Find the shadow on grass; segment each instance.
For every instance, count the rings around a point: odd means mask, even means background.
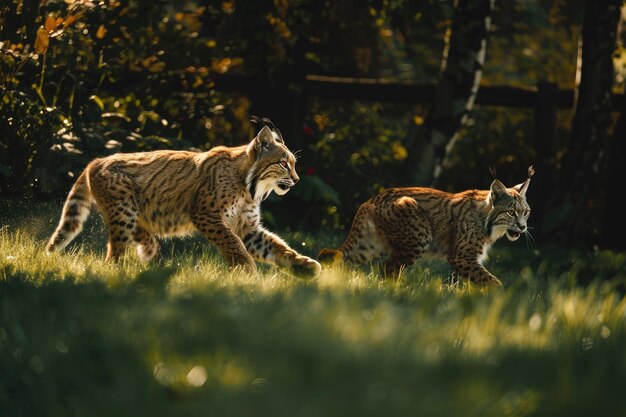
[[[429,291],[411,302],[392,304],[375,289],[364,289],[357,298],[348,292],[324,291],[309,282],[296,285],[288,292],[259,293],[244,285],[173,295],[165,291],[175,269],[155,269],[141,273],[129,284],[111,290],[98,279],[91,281],[71,276],[60,282],[51,277],[40,284],[32,283],[27,273],[15,269],[0,285],[0,404],[4,415],[87,415],[91,416],[160,415],[270,416],[491,415],[624,415],[626,409],[621,395],[626,379],[625,332],[616,328],[610,342],[581,347],[580,340],[564,333],[560,344],[543,348],[511,348],[470,356],[462,353],[460,343],[447,345],[427,327],[445,319],[458,320],[475,315],[482,305],[450,294],[439,297]],[[384,338],[360,338],[350,332],[374,326],[373,320],[386,320],[384,309],[394,309],[387,315],[402,321],[387,323],[391,330]],[[413,332],[406,324],[422,329]]]

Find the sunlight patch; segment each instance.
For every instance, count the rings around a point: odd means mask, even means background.
[[[186,377],[187,381],[191,386],[196,387],[200,387],[206,383],[207,377],[207,372],[205,368],[201,365],[197,365],[190,370]]]

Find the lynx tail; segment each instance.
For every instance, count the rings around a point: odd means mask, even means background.
[[[90,213],[93,199],[87,183],[87,175],[84,171],[79,177],[72,188],[65,202],[60,222],[50,240],[47,247],[47,252],[52,252],[56,250],[61,250],[68,244],[82,231],[83,225]]]

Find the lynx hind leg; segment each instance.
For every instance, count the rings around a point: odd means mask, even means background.
[[[318,253],[318,258],[321,263],[330,264],[340,264],[344,261],[353,264],[362,264],[382,256],[389,251],[385,242],[380,236],[375,225],[374,219],[375,215],[375,207],[372,203],[366,202],[359,207],[353,221],[349,234],[345,241],[339,248],[335,249],[324,248]]]
[[[149,262],[153,260],[158,260],[160,257],[160,246],[155,236],[151,234],[143,228],[137,225],[134,236],[134,240],[137,245],[137,253],[140,259],[145,262]]]
[[[99,173],[93,176],[92,187],[94,196],[104,215],[105,222],[108,228],[108,240],[106,260],[117,260],[124,254],[129,244],[134,244],[137,225],[138,210],[134,193],[134,184],[131,178],[124,174],[113,172]]]
[[[424,215],[420,213],[417,202],[413,199],[409,197],[402,197],[393,203],[386,214],[384,224],[384,228],[387,240],[391,249],[388,259],[385,262],[385,277],[397,277],[402,270],[412,265],[421,257],[431,244],[432,240],[432,232],[429,221]]]
[[[134,243],[137,224],[137,210],[133,201],[124,201],[111,206],[108,210],[106,217],[109,233],[106,260],[117,260],[125,253],[126,249],[129,245]]]

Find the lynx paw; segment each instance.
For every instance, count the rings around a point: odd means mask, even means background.
[[[478,287],[482,289],[503,289],[503,285],[501,281],[494,277],[493,278],[484,280],[477,284]]]
[[[498,279],[497,278],[493,278],[492,280],[487,282],[486,285],[487,287],[491,287],[501,289],[503,288],[503,286],[502,282]]]
[[[321,265],[316,261],[310,258],[302,256],[297,259],[291,264],[289,268],[292,273],[297,276],[304,278],[312,278],[317,276],[321,271]]]

